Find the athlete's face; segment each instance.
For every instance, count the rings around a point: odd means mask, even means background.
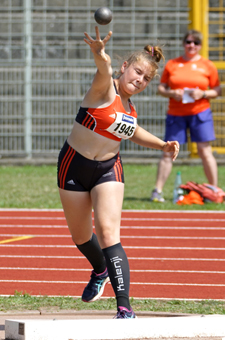
[[[198,55],[201,48],[202,47],[200,41],[196,40],[192,35],[189,35],[184,43],[184,48],[185,54],[189,57],[195,57],[193,56]]]
[[[124,62],[121,69],[122,75],[122,80],[126,88],[127,93],[131,94],[131,95],[139,93],[143,91],[147,86],[151,80],[152,78],[152,68],[149,62],[148,62],[144,60],[140,60],[128,66],[127,62]]]

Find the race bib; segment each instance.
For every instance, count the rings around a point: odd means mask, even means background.
[[[128,139],[132,137],[135,131],[137,124],[137,119],[134,117],[128,115],[121,112],[116,112],[116,118],[115,120],[106,130],[112,134],[120,138],[124,139]]]

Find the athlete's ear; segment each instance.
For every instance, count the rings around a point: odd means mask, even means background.
[[[121,73],[123,74],[128,65],[127,61],[124,61],[124,62],[121,67]]]

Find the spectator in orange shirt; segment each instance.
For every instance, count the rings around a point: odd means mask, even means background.
[[[197,143],[197,151],[202,161],[205,174],[209,183],[216,186],[218,181],[217,164],[211,150],[210,141],[215,140],[215,136],[213,122],[212,113],[209,100],[220,95],[221,91],[217,69],[211,61],[204,58],[199,54],[202,43],[202,35],[199,31],[193,30],[189,30],[183,38],[184,54],[177,58],[168,61],[163,72],[158,90],[163,97],[169,98],[169,105],[166,118],[166,124],[165,141],[176,140],[181,144],[187,143],[187,128],[190,131],[191,141]],[[168,152],[164,152],[158,166],[157,177],[154,190],[152,192],[151,201],[164,202],[162,191],[172,169],[172,160]]]

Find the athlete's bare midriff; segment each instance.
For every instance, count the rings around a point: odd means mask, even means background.
[[[119,152],[120,142],[107,138],[96,133],[92,131],[81,125],[75,121],[73,127],[72,131],[67,140],[70,146],[78,152],[83,156],[91,160],[95,160],[102,161],[107,160],[115,156]]]

